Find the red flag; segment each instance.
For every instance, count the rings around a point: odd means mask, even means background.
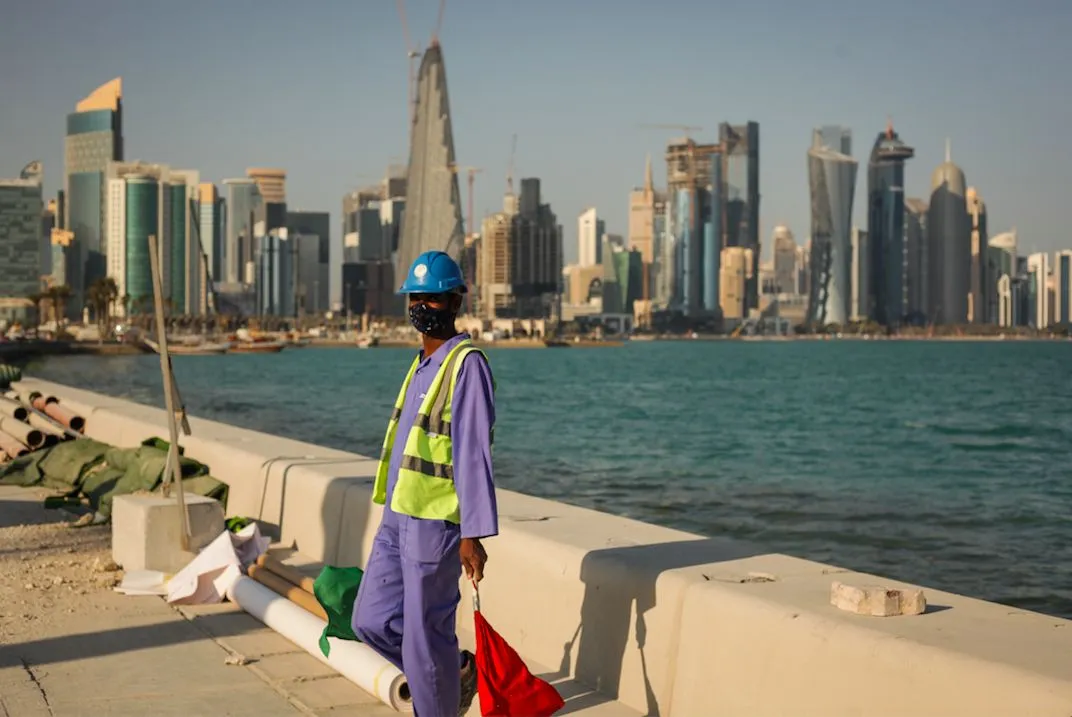
[[[478,694],[483,717],[549,717],[564,706],[565,702],[553,686],[531,674],[515,650],[497,633],[480,612],[479,594],[474,581],[474,608],[476,651],[475,655],[478,680]]]

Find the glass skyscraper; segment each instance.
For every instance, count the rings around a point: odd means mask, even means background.
[[[240,178],[223,180],[226,190],[226,227],[224,252],[227,258],[224,276],[218,280],[230,283],[243,282],[246,276],[246,266],[254,261],[253,218],[262,202],[261,194],[256,183],[253,179]]]
[[[126,292],[131,298],[131,304],[147,314],[153,298],[153,289],[148,236],[157,234],[159,214],[159,183],[154,177],[134,175],[126,177],[125,242],[125,278]]]
[[[170,292],[169,297],[172,303],[173,310],[179,313],[187,313],[187,290],[188,250],[186,238],[187,234],[187,217],[189,213],[187,201],[187,186],[183,183],[175,183],[167,186],[166,199],[170,204],[171,240],[169,250],[170,258],[167,282]]]
[[[76,105],[76,111],[67,116],[65,148],[65,186],[66,202],[63,226],[74,233],[74,244],[70,250],[77,253],[76,266],[81,264],[82,272],[69,272],[67,278],[73,294],[68,306],[69,317],[81,313],[87,286],[105,275],[107,249],[104,236],[105,212],[104,172],[109,161],[121,161],[123,157],[122,114],[122,80],[117,78],[97,88]]]
[[[938,324],[962,324],[968,321],[972,266],[971,229],[967,208],[965,173],[952,161],[947,147],[946,161],[937,167],[932,174],[932,192],[928,210],[927,229],[928,318]]]
[[[811,275],[808,315],[810,321],[823,325],[847,323],[850,315],[851,291],[851,248],[852,208],[858,163],[853,158],[823,144],[823,134],[817,130],[813,136],[813,144],[808,153],[808,165],[811,200]]]
[[[760,246],[759,227],[760,206],[759,175],[759,123],[752,121],[742,125],[720,124],[720,139],[722,151],[722,248],[736,246],[752,249],[752,269],[751,278],[746,280],[746,310],[758,307]]]
[[[39,267],[39,254],[42,208],[42,188],[39,180],[31,179],[0,180],[0,320],[27,322],[32,305],[28,297],[38,291],[40,286]]]
[[[870,253],[868,311],[868,316],[884,326],[895,326],[901,323],[911,311],[908,285],[906,281],[907,263],[905,236],[904,163],[914,156],[914,149],[900,140],[891,123],[876,139],[871,152],[868,170],[868,232]]]

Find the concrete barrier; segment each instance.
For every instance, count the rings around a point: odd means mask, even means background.
[[[536,670],[559,682],[570,710],[608,715],[646,714],[673,717],[758,715],[831,716],[972,715],[1069,717],[1072,713],[1072,622],[930,589],[924,615],[884,618],[856,615],[830,606],[831,582],[909,588],[914,586],[778,554],[740,543],[707,538],[500,489],[501,535],[488,542],[489,562],[481,593],[485,615]],[[208,464],[214,476],[230,484],[228,515],[251,515],[308,558],[332,564],[364,566],[382,510],[370,502],[374,459],[191,417],[193,436],[183,439],[187,454]],[[24,380],[20,386],[60,396],[63,404],[86,416],[89,436],[118,445],[133,445],[152,435],[167,436],[164,411],[39,380]],[[459,616],[460,638],[471,644],[469,600],[463,599]]]

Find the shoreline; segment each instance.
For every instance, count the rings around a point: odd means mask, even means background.
[[[947,343],[983,342],[1052,343],[1072,342],[1072,337],[1054,336],[992,335],[937,336],[807,335],[777,336],[743,336],[709,335],[687,336],[663,335],[658,336],[642,335],[627,338],[599,340],[589,339],[554,339],[550,345],[542,339],[510,339],[495,341],[474,340],[474,344],[483,349],[612,348],[621,348],[632,343],[717,342],[773,343],[812,342],[894,342]],[[51,356],[87,355],[92,356],[128,356],[152,353],[140,346],[128,343],[105,342],[51,341],[36,340],[0,343],[0,362],[19,363]],[[289,344],[284,348],[292,350],[306,348],[415,348],[416,341],[389,339],[381,339],[375,347],[358,347],[354,341],[314,338],[303,344]]]

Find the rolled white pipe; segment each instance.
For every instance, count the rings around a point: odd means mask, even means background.
[[[399,669],[363,643],[329,637],[331,649],[328,658],[322,654],[318,642],[326,623],[289,600],[247,576],[239,576],[227,591],[228,598],[250,614],[383,702],[398,711],[412,713],[412,705],[406,680]]]

